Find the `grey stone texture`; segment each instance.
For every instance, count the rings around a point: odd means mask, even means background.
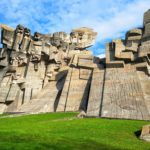
[[[146,125],[142,127],[142,131],[140,137],[140,139],[144,140],[148,142],[150,142],[150,125]]]
[[[91,117],[117,118],[126,119],[150,120],[150,35],[149,31],[150,17],[150,9],[144,15],[144,21],[143,28],[137,28],[127,31],[124,39],[116,39],[109,43],[106,43],[106,58],[101,59],[92,55],[91,51],[85,49],[94,44],[97,33],[92,30],[93,29],[83,27],[81,28],[75,29],[69,34],[62,32],[58,32],[51,34],[43,34],[36,32],[32,36],[30,29],[24,27],[20,25],[13,29],[5,25],[1,25],[1,42],[3,46],[0,50],[0,113],[31,113],[54,112],[58,112],[77,111],[84,112],[84,116]]]

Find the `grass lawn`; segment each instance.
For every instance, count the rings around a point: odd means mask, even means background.
[[[0,118],[0,150],[79,150],[77,149],[86,150],[150,150],[150,143],[145,142],[137,138],[136,133],[138,136],[140,130],[142,126],[150,122],[143,121],[121,120],[115,120],[95,118],[89,118],[81,119],[75,118],[76,113],[52,113],[48,114],[30,115],[25,116],[10,118]]]

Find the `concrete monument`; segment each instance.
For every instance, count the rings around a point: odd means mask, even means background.
[[[143,28],[137,28],[129,30],[126,34],[124,39],[112,40],[112,42],[106,44],[106,59],[101,59],[93,56],[91,52],[86,49],[94,43],[97,33],[92,30],[92,29],[84,27],[72,30],[71,34],[67,34],[63,32],[58,32],[51,34],[42,34],[37,32],[31,35],[30,29],[24,27],[20,25],[13,29],[5,25],[1,25],[1,42],[3,46],[0,50],[0,113],[30,113],[53,112],[82,111],[86,112],[85,116],[94,117],[119,118],[145,120],[150,120],[150,9],[144,15],[144,24]]]

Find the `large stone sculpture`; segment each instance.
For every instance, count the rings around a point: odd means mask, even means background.
[[[131,119],[150,120],[150,81],[149,77],[150,73],[149,74],[150,60],[150,51],[148,43],[150,40],[148,37],[150,37],[148,34],[144,34],[148,32],[146,27],[142,28],[138,28],[130,30],[127,32],[125,40],[114,40],[111,42],[106,44],[106,68],[104,69],[104,73],[101,71],[98,76],[94,84],[96,83],[99,77],[103,78],[99,82],[99,89],[97,85],[98,92],[96,89],[93,93],[91,88],[92,98],[90,96],[89,98],[87,113],[90,116],[97,116],[113,118],[122,118]],[[144,14],[144,22],[148,22],[148,18],[150,18],[150,9]],[[97,91],[97,95],[95,95],[95,91]],[[97,108],[97,111],[94,109]]]
[[[0,51],[0,113],[29,113],[52,112],[80,111],[85,112],[87,116],[97,117],[120,118],[144,120],[150,120],[150,37],[150,9],[144,15],[144,27],[130,30],[126,33],[125,39],[118,39],[106,44],[106,58],[104,59],[93,57],[91,51],[85,50],[94,43],[97,33],[91,29],[85,27],[73,30],[69,35],[63,32],[58,32],[51,34],[42,34],[37,32],[32,36],[30,30],[20,25],[17,26],[15,30],[5,25],[1,25],[2,30],[1,41],[3,46]]]

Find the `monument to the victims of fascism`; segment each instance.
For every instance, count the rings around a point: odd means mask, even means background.
[[[143,27],[129,30],[126,34],[124,39],[112,40],[112,42],[106,44],[106,58],[102,59],[92,56],[92,52],[85,49],[89,47],[94,43],[97,33],[92,30],[93,29],[83,27],[74,30],[69,34],[62,32],[58,32],[51,34],[42,34],[37,32],[31,35],[31,30],[20,25],[13,29],[5,25],[1,25],[1,39],[2,47],[0,50],[0,113],[29,113],[52,112],[85,111],[86,115],[90,117],[127,118],[127,119],[150,120],[150,9],[144,15]]]

